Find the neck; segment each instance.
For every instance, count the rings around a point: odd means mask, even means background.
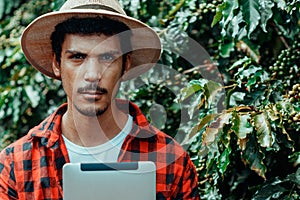
[[[62,122],[62,133],[72,142],[78,145],[87,147],[96,146],[104,143],[108,141],[117,135],[124,127],[127,121],[128,117],[127,115],[118,109],[114,101],[110,106],[104,113],[99,116],[94,116],[92,117],[83,115],[76,110],[71,107],[73,106],[68,106],[68,111],[64,114]]]

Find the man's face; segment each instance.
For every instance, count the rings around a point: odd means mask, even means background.
[[[53,58],[53,69],[55,74],[61,77],[63,86],[68,98],[69,106],[73,106],[77,111],[86,116],[98,116],[105,112],[110,107],[111,101],[115,96],[116,92],[115,88],[119,86],[119,81],[122,75],[122,53],[119,38],[116,36],[111,37],[103,35],[79,35],[67,34],[65,40],[62,45],[61,62],[60,67]],[[125,67],[127,68],[130,62],[126,62]]]

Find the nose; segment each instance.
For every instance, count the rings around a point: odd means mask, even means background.
[[[97,59],[90,59],[88,60],[87,60],[84,66],[85,70],[84,76],[84,80],[88,82],[99,82],[101,80],[102,74],[102,68],[98,62]]]

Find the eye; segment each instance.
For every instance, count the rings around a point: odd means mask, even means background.
[[[115,57],[113,54],[109,53],[106,53],[101,55],[100,54],[100,58],[102,61],[109,62],[107,61],[112,61],[116,58]]]
[[[70,57],[71,59],[76,60],[81,60],[86,58],[86,55],[85,54],[77,53],[76,54],[72,54]]]

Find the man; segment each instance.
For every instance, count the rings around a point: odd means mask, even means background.
[[[59,11],[46,14],[36,19],[27,27],[22,36],[21,44],[26,58],[33,66],[46,75],[61,81],[67,96],[67,103],[62,105],[50,116],[37,126],[31,129],[28,134],[3,150],[0,156],[0,199],[63,199],[62,178],[62,168],[65,163],[72,162],[122,162],[150,160],[156,164],[156,180],[157,199],[199,199],[197,185],[197,174],[194,166],[186,152],[173,139],[149,124],[144,116],[136,105],[125,100],[115,99],[121,81],[137,76],[150,68],[159,59],[160,51],[160,42],[156,33],[145,24],[133,18],[127,16],[117,1],[109,0],[68,0]]]

